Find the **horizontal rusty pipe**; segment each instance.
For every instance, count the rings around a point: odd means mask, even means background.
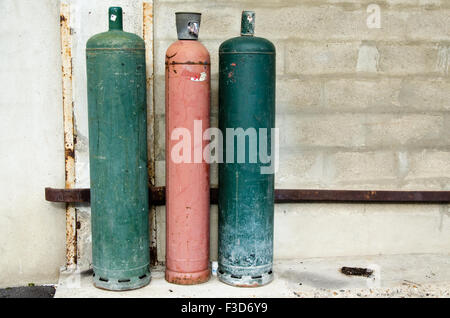
[[[450,191],[396,191],[352,190],[305,190],[295,189],[291,190],[287,189],[281,189],[279,190],[275,190],[275,203],[282,203],[315,202],[341,202],[346,203],[350,202],[361,203],[450,203]]]
[[[338,190],[284,189],[275,189],[275,203],[329,202],[340,203],[436,203],[450,203],[450,191],[385,191],[357,190]],[[53,202],[80,203],[86,203],[90,202],[90,188],[72,189],[65,189],[45,188],[45,200]],[[153,187],[149,189],[150,204],[157,206],[165,205],[165,187]],[[218,188],[212,188],[210,195],[211,204],[217,204],[218,192]]]
[[[47,187],[45,190],[45,198],[47,201],[54,202],[78,203],[90,203],[90,188],[64,189],[59,189]]]

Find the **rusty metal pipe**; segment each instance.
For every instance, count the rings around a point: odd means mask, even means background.
[[[65,167],[65,185],[66,189],[72,189],[75,185],[75,145],[76,137],[74,131],[73,96],[72,89],[72,43],[70,23],[70,5],[65,3],[61,3],[60,10],[60,24],[61,46],[62,72],[63,113],[64,133]],[[66,208],[66,268],[71,269],[76,268],[77,260],[77,231],[76,226],[77,222],[76,209],[68,202]]]
[[[450,203],[450,191],[396,191],[352,190],[325,190],[303,189],[275,189],[275,203],[306,203],[304,202],[317,203],[327,202],[334,203],[409,203],[432,204],[446,204]],[[45,200],[52,202],[85,203],[90,203],[90,188],[74,189],[67,189],[45,188]],[[154,206],[160,206],[165,205],[165,187],[150,187],[149,192],[150,204]],[[218,189],[213,187],[210,191],[210,204],[217,204]]]

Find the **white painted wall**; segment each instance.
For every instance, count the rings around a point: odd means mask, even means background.
[[[40,1],[26,0],[1,0],[0,5],[1,18],[0,23],[0,167],[0,287],[16,286],[31,283],[41,284],[57,282],[60,266],[64,264],[65,256],[65,208],[63,204],[53,204],[45,201],[44,190],[45,186],[64,187],[64,158],[59,24],[59,5],[57,1],[47,0]]]
[[[64,158],[59,13],[60,1],[1,0],[0,11],[5,16],[0,22],[0,88],[0,116],[3,120],[0,126],[0,231],[0,288],[31,283],[40,284],[57,282],[60,266],[65,265],[65,204],[45,202],[44,191],[45,186],[64,188]],[[124,30],[142,35],[142,2],[133,0],[107,1],[65,0],[71,7],[70,25],[73,30],[72,43],[74,119],[77,137],[76,152],[76,187],[89,187],[89,166],[85,54],[86,41],[93,35],[107,30],[107,11],[109,6],[116,5],[124,7]],[[89,269],[91,262],[90,206],[77,205],[77,216],[82,228],[78,232],[78,243],[79,264],[81,269]]]

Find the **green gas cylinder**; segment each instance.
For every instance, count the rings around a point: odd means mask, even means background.
[[[272,136],[275,123],[275,48],[271,41],[254,36],[255,12],[245,11],[242,13],[241,36],[230,39],[221,44],[219,51],[219,127],[223,134],[223,163],[219,163],[219,259],[218,278],[228,284],[238,286],[258,286],[266,284],[272,281],[273,245],[274,189],[274,174],[265,172],[261,169],[267,165],[267,158],[273,143]]]
[[[86,46],[90,165],[92,237],[92,251],[94,274],[94,283],[96,287],[112,290],[125,290],[138,288],[146,285],[150,282],[149,259],[148,185],[147,160],[146,88],[145,49],[143,40],[139,36],[122,31],[122,8],[112,6],[109,10],[109,31],[95,35],[89,39]]]

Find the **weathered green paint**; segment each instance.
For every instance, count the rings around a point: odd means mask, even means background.
[[[122,8],[120,7],[110,7],[109,10],[109,19],[108,17],[109,25],[109,30],[116,30],[123,31],[123,17]]]
[[[115,21],[110,22],[110,30],[90,38],[86,47],[87,70],[90,165],[92,233],[94,284],[98,287],[113,290],[124,290],[138,288],[148,284],[150,280],[149,261],[149,245],[147,149],[145,49],[143,40],[136,35],[121,31],[121,9],[110,8],[109,20],[112,14],[116,15]]]
[[[268,165],[261,162],[259,156],[256,163],[249,163],[249,143],[246,137],[246,163],[237,163],[237,143],[235,138],[234,147],[235,163],[226,163],[228,148],[227,141],[227,128],[255,128],[258,134],[260,128],[267,128],[268,149],[271,150],[271,130],[275,125],[275,46],[266,39],[250,36],[241,36],[226,41],[219,47],[219,125],[224,137],[224,163],[219,164],[219,265],[218,276],[221,281],[235,286],[253,286],[264,285],[272,280],[274,192],[274,174],[261,174],[260,167]]]

